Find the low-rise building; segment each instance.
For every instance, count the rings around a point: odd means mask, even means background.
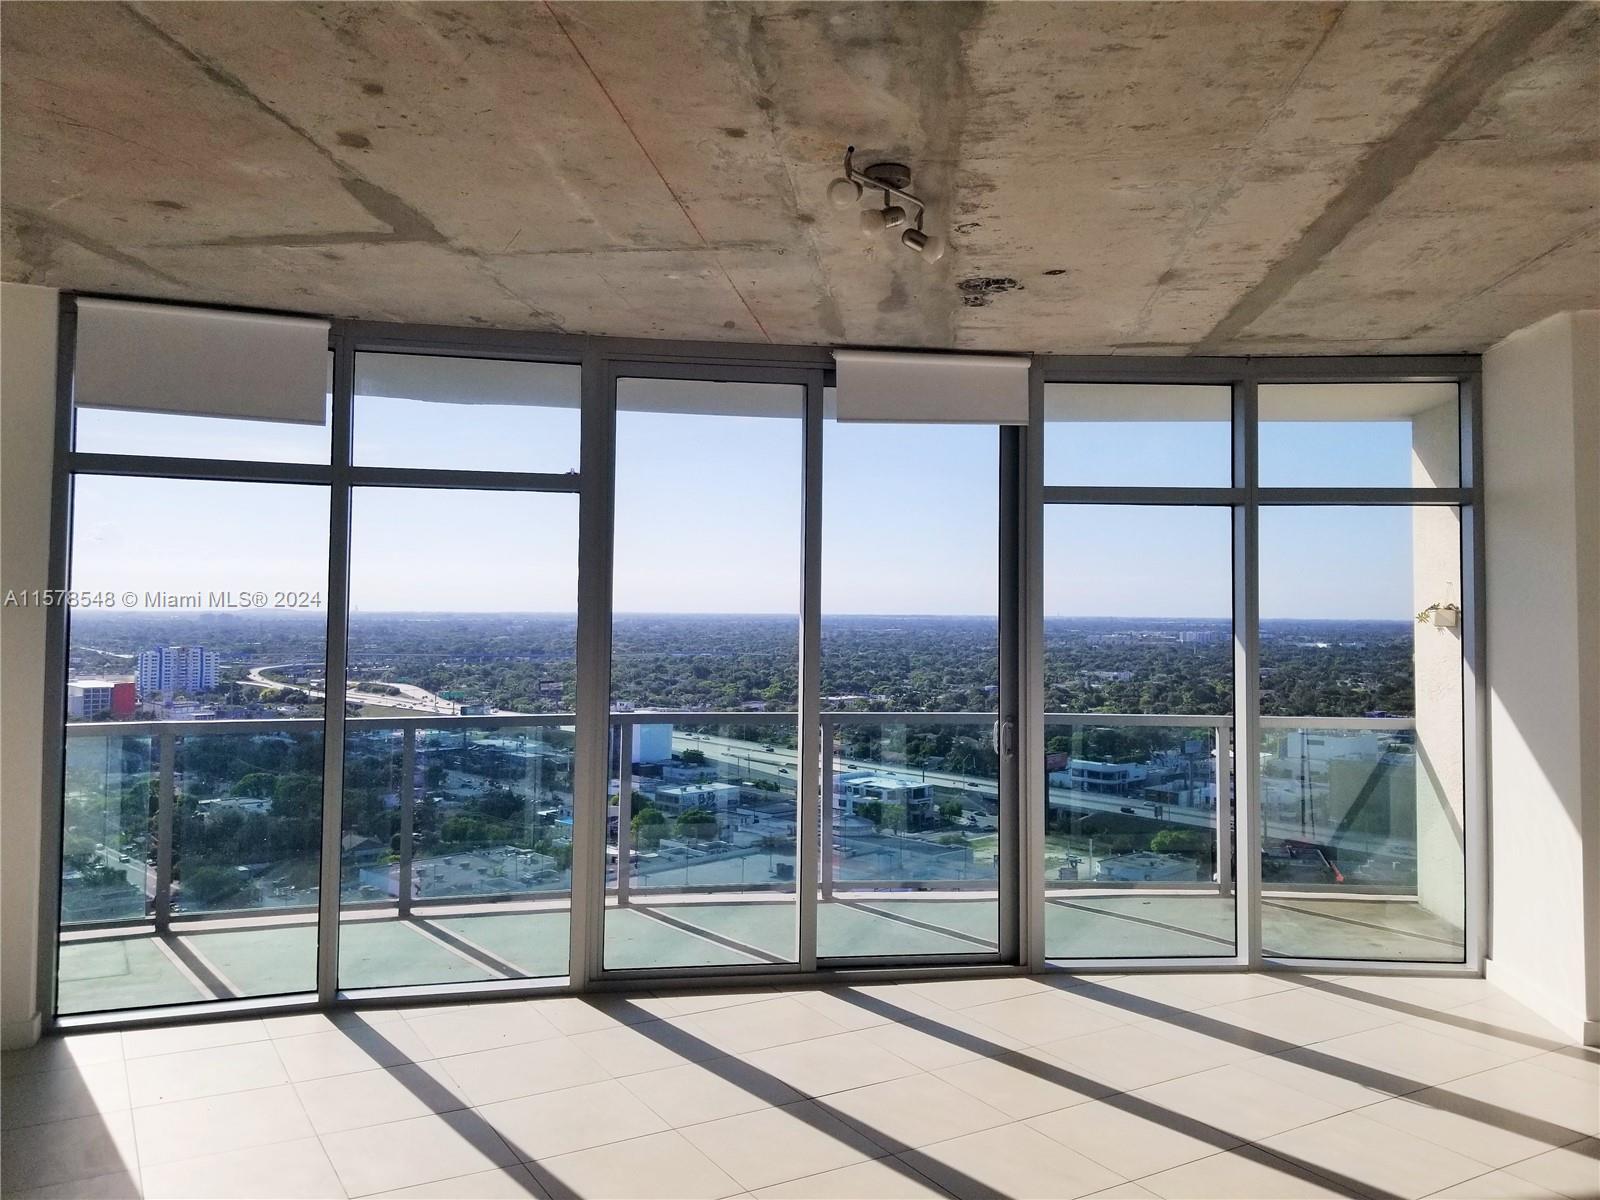
[[[1098,859],[1095,870],[1095,880],[1105,882],[1178,882],[1193,881],[1199,878],[1199,869],[1191,859],[1151,852],[1134,852]]]
[[[834,778],[834,798],[836,811],[853,814],[861,803],[898,804],[905,808],[908,815],[919,814],[933,804],[931,785],[912,777],[884,771],[860,769],[837,773]]]
[[[654,791],[653,805],[665,814],[674,815],[697,808],[720,813],[728,812],[741,798],[741,790],[737,785],[719,782],[690,783],[663,785]]]
[[[1142,763],[1114,763],[1072,758],[1064,770],[1051,772],[1048,777],[1051,786],[1098,794],[1125,796],[1138,793],[1148,774],[1148,768]]]
[[[273,799],[269,797],[222,797],[198,801],[197,807],[202,820],[209,820],[224,813],[233,812],[244,814],[269,815],[273,807]]]
[[[67,711],[69,718],[90,720],[109,715],[115,718],[132,717],[137,707],[137,694],[133,681],[94,679],[70,681],[67,685]]]

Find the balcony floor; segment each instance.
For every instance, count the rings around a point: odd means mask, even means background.
[[[65,1014],[311,991],[314,987],[317,929],[306,916],[177,921],[165,936],[146,926],[74,935],[61,946],[60,1011]],[[404,921],[382,910],[353,917],[341,923],[341,988],[353,989],[565,976],[567,971],[568,915],[565,907],[500,904],[418,910]],[[626,908],[607,907],[606,964],[615,969],[792,963],[795,911],[791,898],[720,895],[635,898]],[[1233,954],[1233,900],[1207,893],[1100,892],[1052,890],[1046,907],[1047,951],[1054,958],[1212,957]],[[1300,894],[1264,900],[1265,949],[1275,956],[1459,961],[1459,934],[1413,902]],[[856,893],[819,905],[819,954],[841,958],[894,955],[979,954],[995,950],[996,902],[990,897]]]

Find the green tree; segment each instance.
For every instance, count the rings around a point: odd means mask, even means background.
[[[192,908],[211,909],[244,903],[249,898],[250,888],[249,881],[239,872],[226,866],[206,864],[192,867],[182,880],[182,893]]]
[[[702,808],[691,808],[680,815],[677,822],[677,829],[680,836],[697,839],[708,840],[715,838],[720,830],[715,812]]]
[[[1150,848],[1154,853],[1196,858],[1204,857],[1212,841],[1205,833],[1195,830],[1165,829],[1156,833],[1151,839]]]
[[[640,851],[651,852],[657,849],[668,828],[668,818],[659,809],[652,807],[644,807],[635,813],[630,824],[632,845]]]

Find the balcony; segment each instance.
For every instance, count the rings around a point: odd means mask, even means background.
[[[310,991],[315,987],[323,725],[316,719],[69,724],[59,1009],[73,1013]],[[339,980],[342,989],[558,977],[566,975],[571,884],[571,721],[567,716],[369,717],[347,719]],[[790,964],[796,952],[796,719],[792,714],[614,713],[606,901],[607,968]],[[1231,718],[1049,714],[1045,740],[1075,748],[1047,755],[1048,811],[1043,858],[1047,951],[1053,958],[1230,957],[1236,952]],[[1001,831],[991,713],[824,713],[818,949],[828,959],[997,952]],[[1399,718],[1326,719],[1263,719],[1263,921],[1268,955],[1459,961],[1460,923],[1431,899],[1412,720]],[[682,828],[685,806],[709,804],[709,826]],[[672,809],[672,818],[638,824],[644,808]],[[641,754],[639,728],[663,743]],[[630,795],[633,820],[619,820],[620,796]]]

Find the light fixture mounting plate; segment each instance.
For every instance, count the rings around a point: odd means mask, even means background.
[[[903,191],[909,188],[911,181],[911,169],[904,164],[892,162],[884,162],[871,165],[862,170],[863,175],[877,184]]]

